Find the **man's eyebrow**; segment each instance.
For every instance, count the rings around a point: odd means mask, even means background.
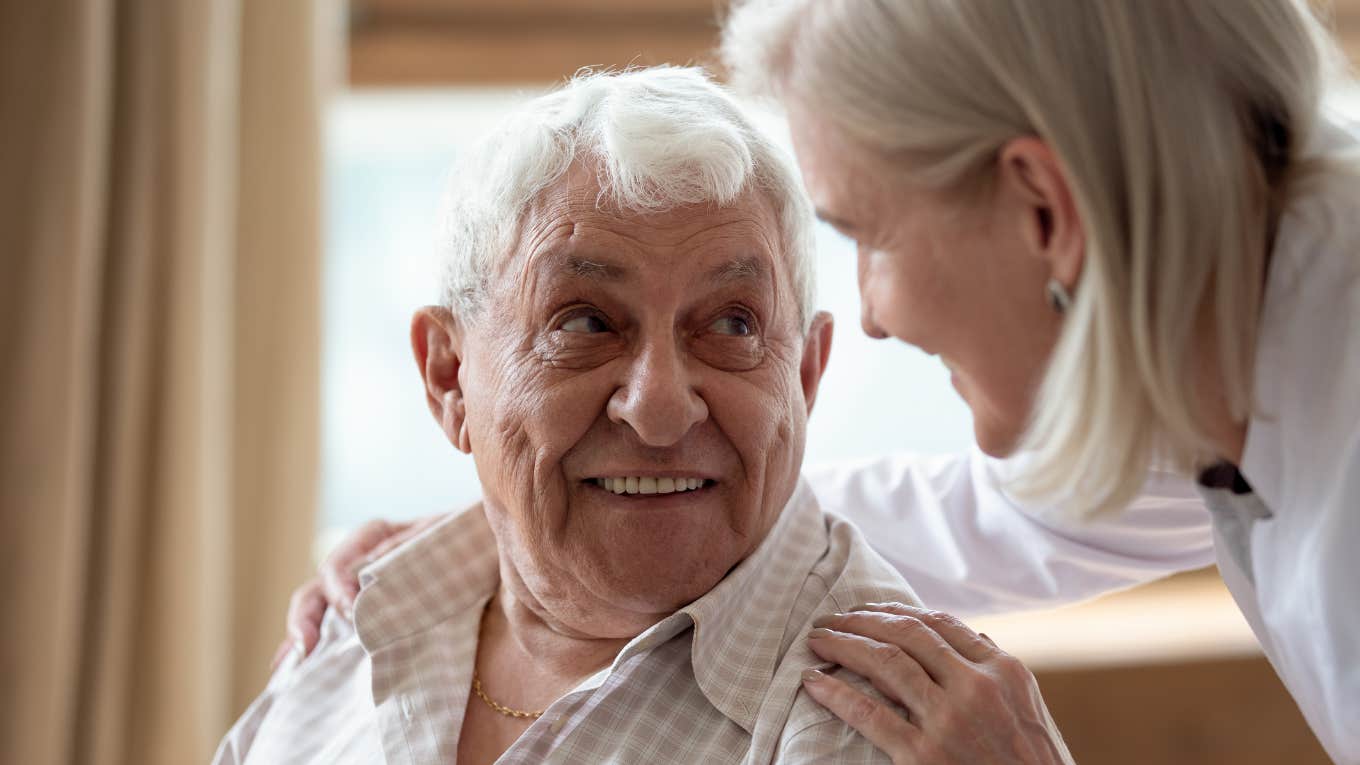
[[[707,280],[713,283],[726,283],[751,280],[762,281],[768,270],[766,263],[762,259],[752,256],[734,258],[720,264],[709,270]]]
[[[618,265],[576,256],[571,256],[560,262],[555,269],[570,276],[598,281],[619,281],[626,275],[626,270]]]
[[[580,256],[569,256],[559,260],[550,267],[553,271],[569,277],[586,279],[594,281],[623,281],[632,270],[620,265]],[[723,262],[710,269],[705,276],[709,283],[722,284],[743,281],[762,281],[768,272],[768,267],[763,259],[753,256],[741,256]]]

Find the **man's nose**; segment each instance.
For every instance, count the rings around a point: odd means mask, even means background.
[[[681,354],[673,343],[649,345],[627,371],[627,376],[608,403],[607,411],[611,421],[629,425],[647,446],[670,446],[680,441],[693,427],[708,418],[708,406],[694,388]]]
[[[857,269],[858,283],[861,299],[861,326],[866,335],[875,339],[886,339],[889,335],[874,319],[874,312],[872,300],[868,289],[871,249],[861,244],[857,251]]]

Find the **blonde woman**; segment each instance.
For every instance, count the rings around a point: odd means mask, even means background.
[[[753,0],[737,5],[725,29],[724,54],[737,84],[777,98],[787,112],[804,181],[823,218],[858,242],[864,330],[875,337],[894,337],[940,356],[973,412],[980,454],[937,460],[889,459],[851,470],[807,472],[823,504],[848,514],[933,607],[965,615],[1072,600],[1183,568],[1216,562],[1264,650],[1326,749],[1339,762],[1360,762],[1360,487],[1360,179],[1351,156],[1359,144],[1321,111],[1321,96],[1336,54],[1303,0],[1108,0]],[[806,675],[807,691],[900,762],[1048,762],[1066,756],[1029,672],[952,617],[887,605],[827,618],[811,642],[822,657],[865,674],[906,716],[816,671]],[[412,532],[412,527],[373,526],[332,560],[330,600],[352,598],[349,563]],[[300,590],[290,622],[301,643],[327,598],[320,583]]]

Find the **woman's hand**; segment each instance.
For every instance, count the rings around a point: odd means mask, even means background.
[[[911,763],[1071,763],[1071,757],[1047,710],[1033,676],[1022,663],[950,615],[895,603],[862,605],[851,612],[819,618],[809,636],[809,646],[820,657],[866,677],[878,691],[907,710],[907,717],[834,677],[811,669],[804,675],[804,686],[810,695],[892,757],[896,765]]]
[[[290,601],[287,619],[287,636],[280,645],[271,664],[271,670],[276,668],[291,651],[298,651],[303,658],[312,651],[318,641],[321,622],[328,606],[335,606],[346,619],[352,618],[353,605],[359,589],[358,572],[365,566],[414,536],[445,516],[437,515],[409,522],[396,523],[380,520],[370,521],[345,538],[323,563],[317,576],[294,591]]]

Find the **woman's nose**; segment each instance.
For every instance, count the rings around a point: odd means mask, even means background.
[[[629,425],[645,445],[652,446],[670,446],[676,444],[695,426],[708,418],[707,404],[694,388],[680,352],[673,344],[659,344],[647,348],[628,369],[627,376],[608,402],[607,412],[612,422]]]
[[[866,335],[874,339],[886,339],[890,335],[874,321],[868,301],[863,301],[861,313],[861,326]]]
[[[869,282],[871,278],[870,269],[871,249],[861,244],[857,251],[857,269],[858,283],[861,300],[861,326],[866,335],[875,339],[884,339],[890,336],[874,319],[874,309]]]

